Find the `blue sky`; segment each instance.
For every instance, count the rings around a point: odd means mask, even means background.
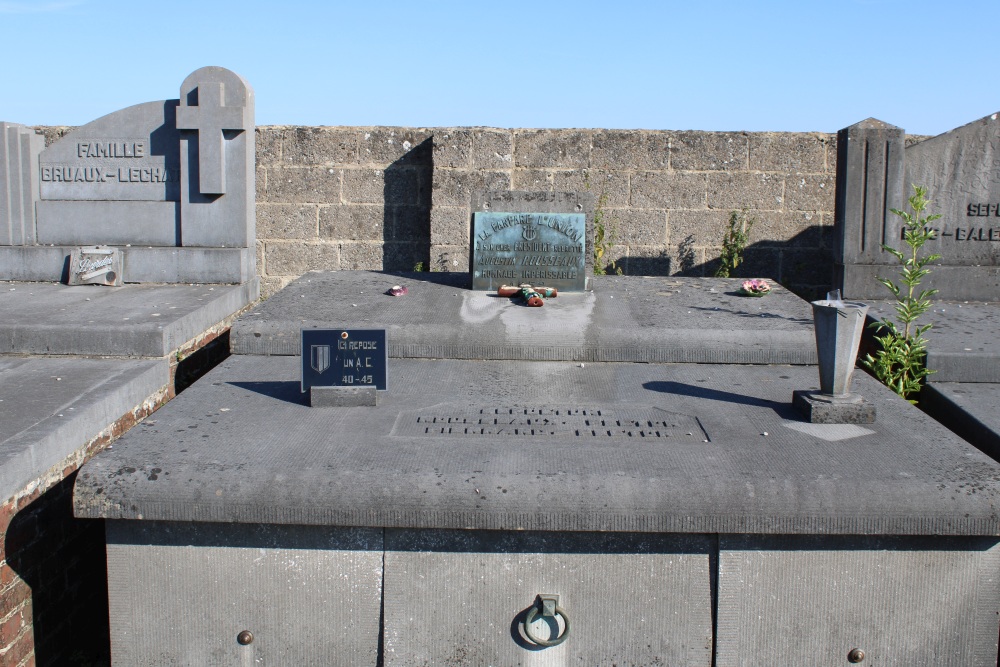
[[[937,134],[1000,110],[998,39],[1000,0],[936,2],[920,0],[760,1],[512,0],[489,2],[446,0],[284,1],[0,0],[0,120],[36,125],[77,125],[131,104],[176,97],[184,76],[203,65],[221,65],[242,74],[256,90],[258,124],[629,128],[832,132],[872,115],[916,134]]]

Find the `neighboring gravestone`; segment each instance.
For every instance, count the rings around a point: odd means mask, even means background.
[[[870,279],[869,271],[862,270],[860,281],[856,275],[859,266],[888,265],[894,258],[880,247],[894,236],[893,230],[899,229],[888,210],[902,207],[904,131],[900,128],[870,118],[838,132],[837,143],[837,180],[835,206],[835,234],[834,257],[837,274],[835,283],[843,286],[844,297],[861,298],[858,292],[864,290],[854,283]]]
[[[39,186],[37,178],[38,156],[44,146],[44,138],[25,126],[0,121],[0,245],[21,245],[34,243],[34,209],[39,197]]]
[[[20,138],[16,172],[10,137],[5,148],[8,167],[3,181],[21,183],[21,193],[37,190],[36,206],[9,208],[3,223],[7,233],[0,240],[0,279],[58,281],[64,274],[72,246],[103,245],[123,247],[126,282],[206,282],[245,283],[255,277],[254,95],[251,86],[237,74],[219,67],[205,67],[189,75],[180,86],[180,99],[143,103],[109,114],[75,130],[41,152],[38,140]],[[12,137],[21,130],[5,125],[5,135]],[[29,201],[29,194],[21,194],[20,201]]]
[[[905,200],[913,194],[913,185],[925,187],[930,203],[924,215],[939,213],[941,218],[932,223],[937,236],[922,247],[921,254],[941,254],[917,289],[936,289],[930,310],[920,317],[917,324],[929,324],[926,365],[932,372],[920,397],[921,408],[994,458],[1000,458],[1000,432],[993,417],[1000,372],[1000,357],[995,350],[998,311],[995,304],[1000,295],[1000,115],[996,113],[946,133],[905,147],[903,130],[870,119],[838,133],[837,230],[835,286],[841,286],[844,296],[870,303],[869,320],[899,320],[893,295],[876,278],[885,277],[901,285],[901,262],[880,248],[883,243],[904,250],[901,219],[888,209],[910,210]]]
[[[901,219],[889,210],[895,208],[909,211],[905,200],[913,194],[913,185],[927,187],[930,203],[927,213],[939,213],[942,217],[934,223],[937,237],[924,245],[924,252],[942,255],[920,287],[939,289],[936,299],[991,301],[1000,299],[1000,121],[995,114],[905,148],[903,130],[871,119],[838,132],[838,162],[835,263],[838,271],[834,281],[848,299],[882,299],[890,295],[875,277],[896,277],[898,262],[880,246],[903,247]]]
[[[471,255],[472,286],[474,290],[494,290],[502,285],[530,284],[557,288],[564,291],[582,291],[588,288],[588,277],[592,270],[589,239],[591,235],[593,197],[575,193],[529,192],[491,192],[477,194],[473,203],[474,216]]]

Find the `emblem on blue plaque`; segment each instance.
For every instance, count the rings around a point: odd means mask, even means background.
[[[330,364],[330,345],[312,345],[310,357],[311,361],[311,368],[321,374],[329,368]]]

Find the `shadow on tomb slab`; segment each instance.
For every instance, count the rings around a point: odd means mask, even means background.
[[[767,240],[754,242],[747,246],[743,261],[735,271],[733,278],[767,278],[775,280],[797,295],[808,300],[819,298],[830,289],[833,267],[833,257],[831,247],[833,229],[817,224],[806,227],[787,240]],[[618,260],[624,275],[655,276],[712,277],[719,266],[718,257],[699,263],[696,258],[701,255],[700,249],[695,249],[695,238],[690,235],[670,244],[671,248],[651,257],[629,256]],[[767,212],[758,215],[763,223],[767,223]],[[718,252],[707,248],[708,255]]]

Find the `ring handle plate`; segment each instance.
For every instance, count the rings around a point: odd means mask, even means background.
[[[564,609],[556,604],[552,604],[551,596],[538,596],[542,604],[532,606],[525,617],[523,625],[525,635],[532,642],[543,647],[552,647],[563,643],[570,634],[570,621]],[[562,632],[554,638],[545,639],[535,636],[531,629],[531,624],[540,617],[539,610],[540,605],[543,609],[541,617],[552,616],[562,616],[564,624]],[[550,609],[552,613],[547,613]]]

